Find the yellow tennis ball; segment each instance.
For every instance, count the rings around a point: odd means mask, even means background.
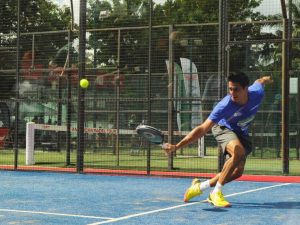
[[[81,79],[80,82],[80,86],[83,88],[87,88],[89,85],[89,81],[86,79]]]

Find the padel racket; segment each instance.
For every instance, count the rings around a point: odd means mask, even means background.
[[[163,141],[164,137],[163,133],[159,130],[153,127],[146,125],[140,125],[136,127],[136,130],[137,134],[146,140],[153,144],[157,144],[163,146]]]

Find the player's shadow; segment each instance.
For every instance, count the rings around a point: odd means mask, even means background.
[[[233,207],[240,208],[256,208],[279,209],[300,209],[300,202],[288,201],[283,202],[259,203],[245,203],[235,202],[231,202]]]
[[[211,204],[207,202],[203,202],[203,204],[207,205],[207,208],[206,208],[201,209],[205,211],[218,212],[227,212],[229,208],[226,208],[216,207]],[[195,201],[191,200],[193,201],[189,201],[189,203],[197,202],[199,201],[193,200]]]
[[[212,208],[208,208],[202,209],[203,211],[216,212],[226,212],[229,210],[226,208],[220,208],[212,206],[210,207]]]

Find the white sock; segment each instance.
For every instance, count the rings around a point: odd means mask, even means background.
[[[222,191],[223,184],[222,186],[218,181],[212,193],[214,193],[214,194],[218,192],[218,191]]]
[[[202,191],[210,187],[210,185],[209,180],[205,180],[207,181],[201,182],[200,186],[200,190]]]

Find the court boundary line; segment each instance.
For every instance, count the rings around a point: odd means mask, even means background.
[[[75,214],[56,213],[55,213],[39,211],[35,211],[21,210],[5,209],[1,209],[0,207],[0,212],[11,212],[24,213],[33,214],[50,215],[61,216],[70,217],[87,218],[96,219],[100,219],[111,220],[115,218],[108,217],[90,216]]]
[[[104,221],[94,223],[86,224],[89,225],[98,225],[102,224],[111,223],[128,219],[132,218],[156,213],[170,210],[178,208],[186,207],[207,202],[207,200],[203,200],[201,201],[200,201],[189,203],[182,204],[165,208],[148,211],[134,214],[132,214],[116,218],[111,219]],[[291,184],[293,183],[282,183],[284,184],[279,184],[265,187],[259,188],[254,189],[235,193],[226,195],[225,197],[230,197],[259,191],[273,188],[277,187],[286,186]]]

